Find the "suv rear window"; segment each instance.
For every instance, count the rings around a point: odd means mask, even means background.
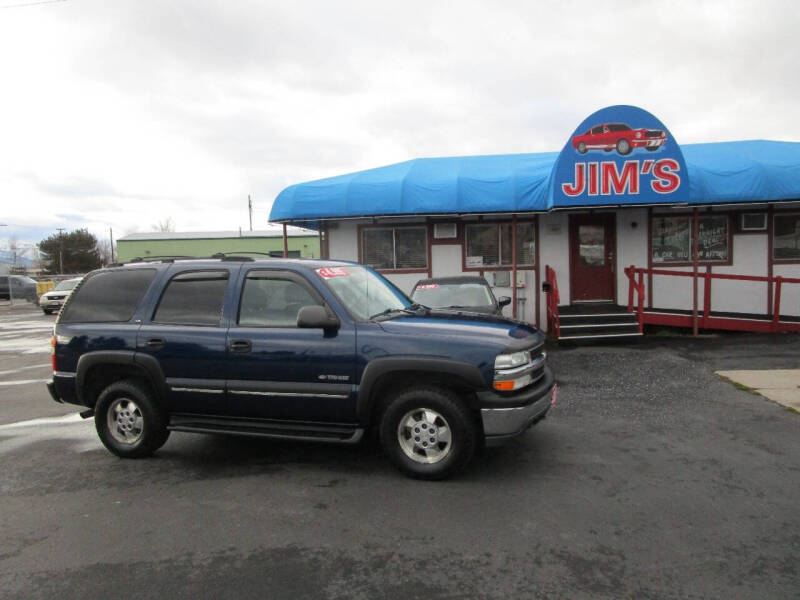
[[[62,312],[59,322],[64,323],[95,322],[125,322],[131,319],[140,301],[156,274],[156,269],[122,269],[111,271],[99,271],[87,277],[70,298]]]
[[[168,324],[218,326],[221,320],[225,292],[227,288],[229,273],[225,271],[203,271],[185,272],[172,277],[162,296],[153,318],[153,322]]]

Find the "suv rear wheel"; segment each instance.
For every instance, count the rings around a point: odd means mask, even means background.
[[[407,475],[417,478],[435,480],[447,478],[465,466],[473,456],[476,444],[476,428],[470,414],[459,398],[450,391],[435,387],[419,386],[404,390],[392,399],[384,413],[380,425],[380,435],[382,446],[394,464]]]
[[[99,437],[108,450],[122,458],[138,458],[151,455],[165,443],[169,436],[164,413],[154,400],[150,391],[138,381],[131,379],[116,382],[108,386],[101,392],[95,407],[95,424]]]

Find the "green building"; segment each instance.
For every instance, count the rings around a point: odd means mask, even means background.
[[[282,228],[269,229],[271,230],[251,231],[180,232],[154,232],[129,234],[117,240],[117,260],[121,263],[129,262],[135,258],[146,258],[173,256],[198,257],[209,257],[216,253],[236,253],[245,254],[252,253],[255,257],[266,254],[278,257],[283,256],[284,245]],[[320,246],[318,234],[312,231],[288,226],[287,231],[288,253],[290,257],[320,258]]]

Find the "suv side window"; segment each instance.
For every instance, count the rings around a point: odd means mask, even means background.
[[[186,325],[220,326],[225,293],[228,284],[229,274],[227,270],[220,271],[199,271],[183,272],[171,278],[162,295],[152,320],[156,323]]]
[[[134,268],[109,271],[100,271],[88,276],[75,290],[68,301],[59,318],[59,323],[122,322],[126,322],[131,319],[156,273],[155,269]]]
[[[304,306],[323,304],[307,287],[301,284],[296,277],[267,271],[250,271],[245,279],[240,306],[238,321],[239,326],[262,327],[295,327],[299,309]]]

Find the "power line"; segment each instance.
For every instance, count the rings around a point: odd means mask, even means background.
[[[58,3],[62,2],[66,2],[68,0],[37,0],[37,1],[22,3],[11,5],[1,6],[2,9],[15,8],[46,4]]]

